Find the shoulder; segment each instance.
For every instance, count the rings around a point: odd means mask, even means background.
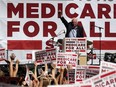
[[[82,26],[78,25],[76,26],[79,28],[84,28]]]

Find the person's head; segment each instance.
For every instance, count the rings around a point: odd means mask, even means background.
[[[75,25],[76,27],[78,23],[78,19],[76,18],[72,18],[72,22],[75,28]]]
[[[49,84],[50,83],[48,79],[44,79],[43,82],[43,87],[47,87]]]
[[[43,82],[42,85],[42,87],[47,87],[50,83],[49,78],[45,76],[39,76],[38,78],[38,82],[39,80],[41,84],[41,80]]]

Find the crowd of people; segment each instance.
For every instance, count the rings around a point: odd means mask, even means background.
[[[17,77],[15,78],[19,78],[18,81],[19,82],[14,83],[10,83],[18,86],[27,87],[47,87],[49,85],[67,84],[69,84],[68,77],[68,71],[71,70],[71,65],[68,65],[67,68],[59,67],[61,68],[56,68],[56,64],[53,63],[39,64],[36,62],[34,62],[34,66],[33,69],[30,69],[28,65],[25,65],[24,70],[25,68],[25,72],[22,73],[22,75],[19,75],[18,72],[22,70],[19,69],[20,62],[17,58],[16,60],[16,57],[14,53],[12,53],[9,59],[10,60],[3,59],[7,62],[9,70],[8,73],[9,71],[9,77],[13,78]],[[0,75],[2,76],[0,78],[3,77],[5,77],[5,75]],[[27,72],[29,74],[27,75]],[[26,77],[28,76],[29,76],[30,77]],[[1,73],[3,74],[3,72]]]

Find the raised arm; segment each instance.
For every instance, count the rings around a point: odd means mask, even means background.
[[[17,75],[19,63],[20,63],[18,59],[16,61],[16,66],[13,72],[13,76],[16,77]]]
[[[45,72],[43,73],[48,74],[48,66],[46,62],[45,65]]]
[[[13,77],[13,60],[10,59],[10,63],[9,70],[10,77]]]
[[[61,67],[60,72],[60,84],[64,83],[63,82],[63,77],[64,69],[65,68]]]
[[[10,77],[14,77],[14,73],[13,66],[13,62],[15,58],[16,57],[14,53],[13,52],[10,56],[10,64],[9,68],[10,72],[9,70]],[[8,62],[8,61],[7,60],[7,62]]]
[[[51,64],[52,68],[53,68],[52,71],[52,75],[51,76],[54,81],[55,85],[59,84],[58,83],[58,81],[56,77],[55,79],[56,68],[56,64]]]
[[[59,9],[58,14],[58,15],[62,22],[65,26],[67,28],[68,27],[68,23],[66,19],[62,16],[62,13]]]
[[[34,69],[34,74],[37,79],[37,62],[34,62],[34,66],[35,64]]]

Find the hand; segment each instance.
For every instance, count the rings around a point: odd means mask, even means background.
[[[56,68],[56,64],[53,64],[52,62],[51,66],[54,70]]]
[[[35,60],[34,64],[36,67],[38,65],[36,61]]]
[[[10,57],[11,60],[14,60],[16,56],[15,55],[13,52]]]
[[[17,58],[16,63],[18,63],[19,65],[20,62]]]
[[[59,10],[58,13],[58,18],[61,18],[62,14],[61,10]]]

